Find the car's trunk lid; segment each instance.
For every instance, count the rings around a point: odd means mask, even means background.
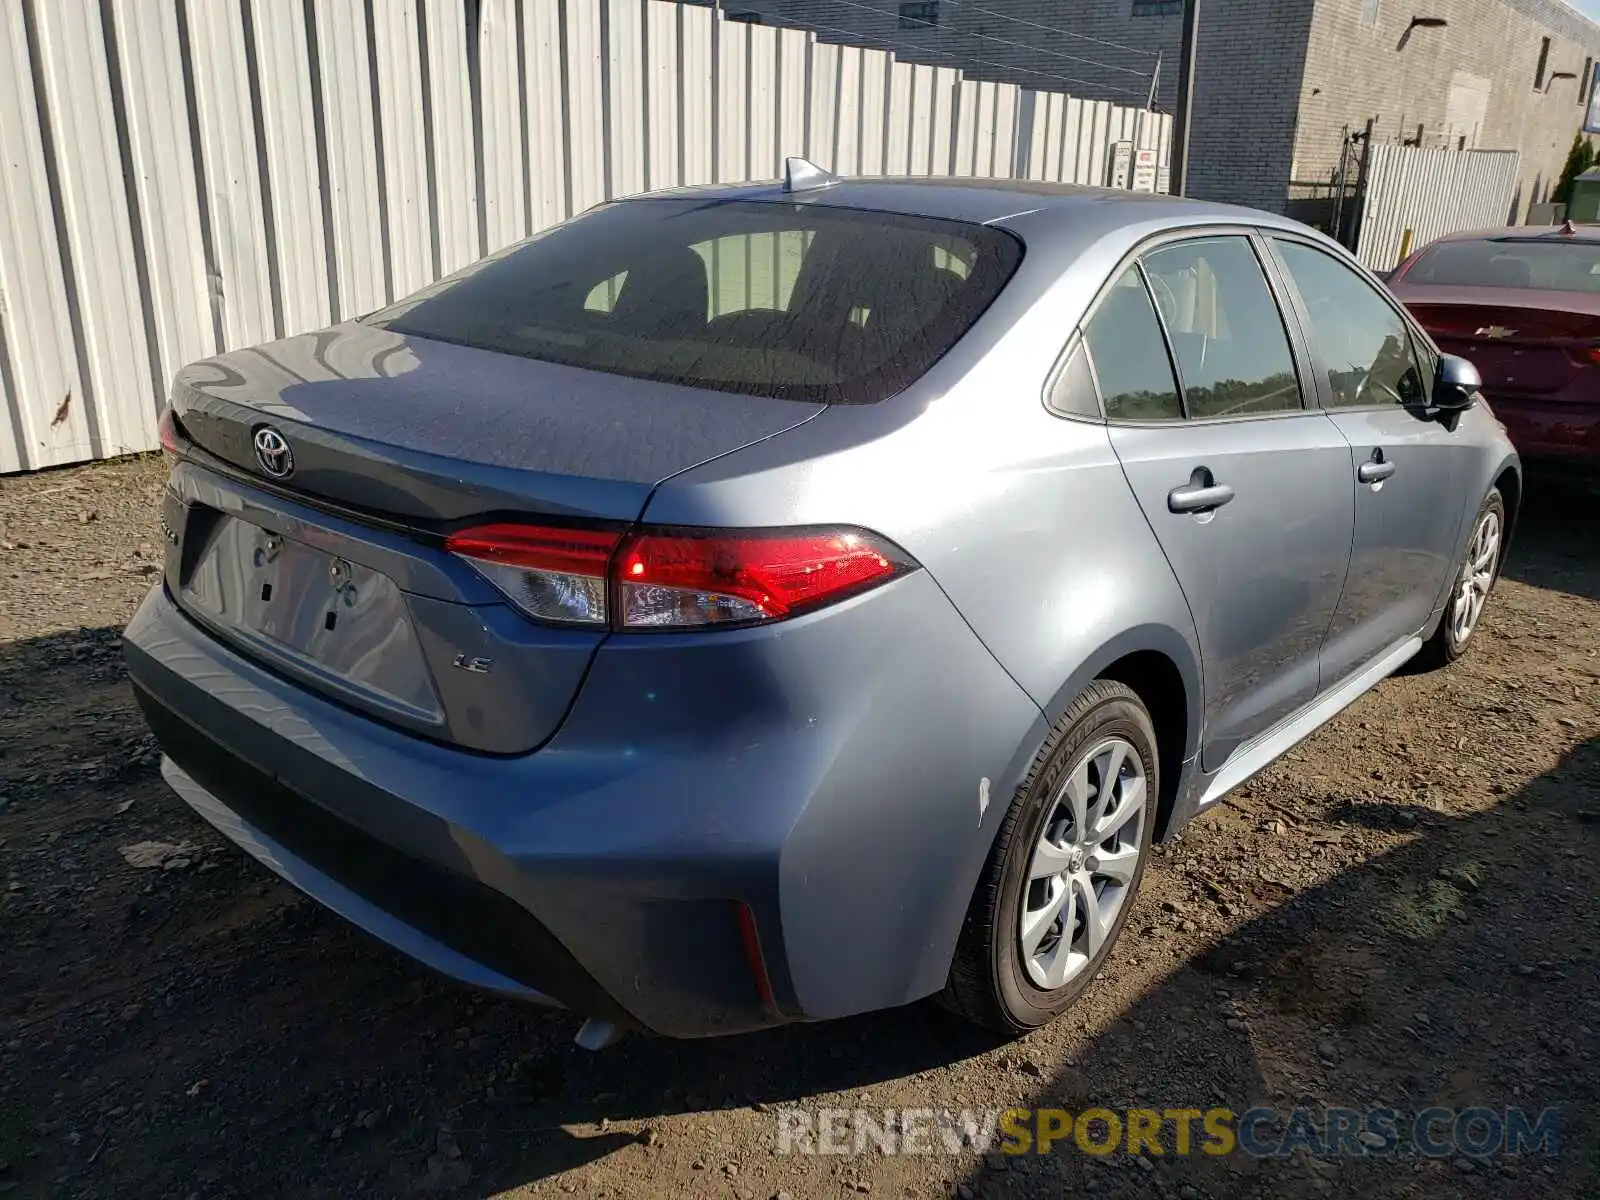
[[[201,362],[179,374],[173,409],[183,433],[201,452],[175,478],[175,497],[168,507],[168,586],[186,610],[228,643],[314,690],[429,737],[491,752],[525,752],[548,738],[569,706],[603,632],[538,626],[508,608],[487,584],[442,548],[442,533],[482,518],[628,523],[637,519],[658,481],[782,431],[822,411],[820,405],[691,389],[544,363],[349,324]],[[279,436],[292,459],[257,450],[263,428]]]
[[[187,434],[204,450],[268,482],[312,498],[402,519],[444,523],[502,509],[632,521],[657,482],[671,475],[787,429],[822,410],[820,405],[685,387],[607,374],[392,333],[354,322],[203,361],[180,372],[174,388],[174,409]],[[251,439],[268,424],[289,442],[295,467],[288,479],[274,480],[258,458]]]
[[[1555,396],[1568,394],[1576,376],[1592,372],[1600,362],[1600,298],[1581,293],[1519,293],[1511,290],[1416,287],[1402,293],[1409,308],[1445,352],[1465,357],[1477,366],[1489,394]]]

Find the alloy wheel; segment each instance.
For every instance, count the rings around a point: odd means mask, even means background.
[[[1033,984],[1051,991],[1069,983],[1096,959],[1131,892],[1139,864],[1148,809],[1147,768],[1138,750],[1124,738],[1109,738],[1097,744],[1071,765],[1053,798],[1030,863],[1018,925],[1022,961]]]
[[[1451,612],[1451,637],[1457,645],[1464,644],[1475,629],[1493,584],[1500,546],[1502,525],[1499,513],[1491,508],[1482,513],[1472,536],[1458,580]]]

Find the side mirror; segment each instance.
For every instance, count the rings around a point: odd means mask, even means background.
[[[1445,354],[1440,356],[1436,372],[1431,400],[1433,407],[1447,411],[1459,411],[1470,407],[1478,399],[1482,384],[1481,377],[1477,369],[1469,360],[1453,355]]]

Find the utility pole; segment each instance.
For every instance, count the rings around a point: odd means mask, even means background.
[[[1186,195],[1188,190],[1188,162],[1192,120],[1197,51],[1197,34],[1200,11],[1200,0],[1185,0],[1179,67],[1178,96],[1174,118],[1169,170],[1171,190],[1174,195]]]
[[[1162,53],[1158,50],[1153,70],[1147,99],[1146,110],[1153,110],[1157,99],[1158,87],[1162,63]]]

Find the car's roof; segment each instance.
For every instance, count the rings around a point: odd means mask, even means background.
[[[1020,179],[992,179],[949,176],[848,177],[830,186],[787,193],[777,181],[734,185],[702,185],[648,193],[638,198],[695,197],[822,205],[995,224],[1046,211],[1063,215],[1068,212],[1099,228],[1171,218],[1196,221],[1207,219],[1250,223],[1293,225],[1280,217],[1250,209],[1159,194]]]
[[[1570,231],[1561,226],[1514,226],[1464,231],[1443,235],[1431,243],[1475,241],[1509,241],[1600,242],[1600,225],[1590,224],[1572,224]]]

